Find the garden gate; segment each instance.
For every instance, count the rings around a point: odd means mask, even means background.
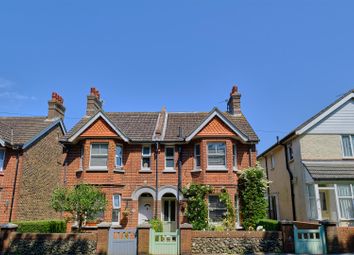
[[[111,255],[136,255],[137,253],[137,246],[136,229],[126,229],[124,230],[111,228],[109,232],[109,245],[108,254]]]
[[[149,248],[150,254],[157,255],[161,254],[168,255],[174,255],[178,254],[179,240],[179,233],[177,229],[175,232],[155,232],[154,229],[150,229],[150,241]]]
[[[317,229],[298,229],[295,224],[294,227],[294,233],[295,249],[295,253],[300,254],[327,254],[326,243],[326,239],[324,230],[323,226],[321,226]]]

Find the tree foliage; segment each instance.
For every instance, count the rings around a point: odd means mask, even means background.
[[[55,189],[52,194],[51,203],[53,209],[59,212],[67,212],[71,214],[72,218],[77,220],[78,224],[79,231],[81,231],[82,225],[85,218],[91,218],[99,212],[104,210],[107,204],[107,201],[105,197],[104,193],[94,186],[86,184],[80,184],[75,187],[71,188],[66,188],[60,187]]]
[[[267,202],[265,196],[266,191],[268,183],[265,177],[264,170],[258,164],[254,167],[251,167],[243,171],[240,177],[238,186],[239,190],[241,206],[241,212],[243,220],[243,225],[246,230],[250,228],[255,228],[258,221],[266,217],[267,209]]]
[[[236,216],[234,207],[229,194],[226,189],[222,189],[220,195],[219,193],[219,197],[220,201],[226,205],[227,211],[226,216],[223,221],[223,226],[224,224],[225,229],[230,230],[235,228]]]
[[[187,197],[187,208],[185,214],[195,230],[200,230],[208,228],[208,208],[205,199],[207,194],[209,194],[212,192],[212,188],[208,185],[195,184],[191,184],[183,189],[183,194],[186,199]]]

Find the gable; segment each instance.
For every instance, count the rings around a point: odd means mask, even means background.
[[[117,135],[115,131],[101,118],[99,118],[91,124],[80,136],[81,137],[116,137]]]
[[[197,136],[233,136],[237,135],[218,117],[214,117],[209,123],[205,125],[199,133],[197,133]]]
[[[349,133],[354,134],[354,99],[351,99],[340,107],[331,113],[325,118],[314,126],[314,127],[307,132],[310,134],[320,134],[318,133],[327,134],[344,134]]]

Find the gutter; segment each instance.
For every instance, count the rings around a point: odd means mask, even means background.
[[[284,148],[285,157],[286,163],[286,168],[289,174],[290,183],[291,193],[292,212],[293,216],[293,221],[296,221],[296,217],[295,202],[294,189],[293,182],[294,178],[289,166],[289,162],[288,157],[287,148],[286,144],[281,144]]]

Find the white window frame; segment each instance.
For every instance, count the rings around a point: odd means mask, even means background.
[[[112,223],[116,223],[119,224],[120,220],[121,216],[120,218],[121,210],[121,194],[113,194],[112,197],[112,217],[113,215],[113,211],[116,210],[118,211],[118,219],[117,221],[113,221],[113,216],[112,219]],[[114,200],[115,196],[118,196],[119,202],[119,206],[116,207],[114,204]]]
[[[151,169],[151,145],[142,145],[141,156],[141,169],[143,170],[150,171]],[[145,158],[149,158],[150,162],[150,167],[144,167],[143,164],[143,159]],[[144,155],[144,147],[149,147],[149,154]]]
[[[238,145],[234,144],[233,143],[232,150],[233,156],[232,154],[233,162],[233,170],[238,170],[238,166],[237,153],[237,146]]]
[[[198,170],[201,169],[201,147],[200,143],[198,143],[194,145],[194,169]],[[199,155],[197,153],[197,146],[199,146]],[[197,159],[199,157],[199,167],[197,164]]]
[[[271,165],[270,169],[273,170],[275,169],[275,162],[276,164],[275,159],[275,155],[273,154],[271,154],[270,159],[270,167]]]
[[[341,138],[342,152],[343,158],[354,158],[354,145],[353,143],[354,135],[348,134],[344,134],[340,136],[342,137]],[[351,149],[351,152],[352,156],[345,156],[344,153],[344,148],[343,137],[346,137],[344,136],[349,137],[349,141]]]
[[[124,156],[123,145],[118,143],[116,144],[115,157],[115,165],[116,169],[120,169],[123,168],[124,164],[123,163],[123,154]],[[117,152],[117,148],[120,147],[121,147],[121,165],[117,165],[117,157],[118,159]]]
[[[175,147],[173,146],[165,146],[165,169],[168,170],[175,170]],[[173,167],[167,167],[167,162],[168,158],[170,161],[172,158],[173,162]],[[173,149],[173,156],[167,156],[167,149]]]
[[[354,184],[348,183],[345,183],[341,184],[335,184],[336,198],[336,202],[338,206],[337,205],[339,218],[341,220],[354,220],[354,218],[343,218],[342,215],[340,208],[339,200],[342,199],[352,199],[352,205],[354,209]],[[338,185],[349,185],[351,193],[351,196],[339,196],[338,187]]]
[[[210,170],[215,171],[219,170],[224,171],[222,170],[227,170],[227,149],[226,142],[220,142],[217,141],[213,142],[209,142],[206,144],[207,160],[207,170]],[[208,148],[209,144],[219,144],[222,143],[225,145],[225,154],[224,152],[225,165],[210,165],[209,162],[209,152]]]
[[[2,148],[1,147],[0,151],[3,151],[3,155],[2,164],[0,166],[0,171],[1,173],[4,169],[5,160],[6,156],[6,150]]]
[[[99,170],[107,170],[108,168],[108,162],[109,148],[109,144],[108,142],[104,143],[106,142],[94,142],[90,144],[90,158],[89,167],[90,169]],[[105,166],[91,166],[92,154],[93,156],[92,151],[92,146],[94,145],[98,145],[96,144],[103,145],[107,145],[107,155],[106,153],[107,161],[107,165]],[[102,154],[98,154],[100,155],[93,155],[96,156],[102,156]]]
[[[208,220],[209,224],[214,225],[218,225],[222,224],[223,221],[217,221],[219,222],[211,221],[210,218],[210,211],[213,210],[226,210],[226,214],[227,212],[227,206],[225,203],[225,208],[218,208],[210,207],[210,202],[209,198],[212,197],[218,197],[219,201],[220,199],[219,195],[215,194],[210,194],[212,195],[208,195]]]

